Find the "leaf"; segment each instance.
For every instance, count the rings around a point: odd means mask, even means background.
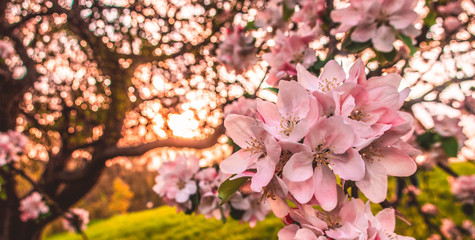
[[[398,38],[403,41],[406,46],[410,49],[410,56],[413,56],[418,50],[413,44],[412,38],[411,38],[408,36],[401,33],[397,33]]]
[[[282,5],[283,7],[283,13],[282,17],[284,21],[286,21],[290,19],[290,18],[293,14],[295,10],[294,8],[289,8],[284,1]]]
[[[453,157],[457,157],[458,151],[458,143],[456,138],[452,136],[453,137],[450,137],[442,138],[442,146],[444,151],[448,156]]]
[[[251,177],[244,177],[238,178],[231,180],[230,179],[236,175],[232,175],[232,176],[223,182],[219,187],[218,192],[218,196],[222,201],[220,205],[221,206],[230,199],[230,197],[244,185],[250,178]]]
[[[431,146],[436,142],[435,139],[435,135],[433,132],[429,131],[417,136],[416,141],[420,147],[421,146],[424,150],[430,150]]]
[[[350,37],[348,37],[347,37],[342,44],[342,48],[347,50],[351,53],[357,53],[362,51],[367,48],[371,46],[371,42],[370,41],[364,42],[357,42],[351,41]],[[349,36],[352,34],[350,32],[350,34]]]
[[[380,52],[374,49],[374,51],[379,62],[385,62],[383,61],[393,62],[397,55],[397,52],[395,48],[393,48],[393,50],[389,52]]]
[[[276,94],[278,94],[279,90],[278,88],[272,87],[267,87],[263,89],[266,90],[267,90],[272,92]]]
[[[257,30],[259,28],[255,25],[255,21],[251,21],[249,22],[248,22],[244,28],[245,31],[253,30]]]
[[[435,11],[431,10],[426,16],[423,21],[425,26],[426,26],[430,27],[436,23],[437,15]]]

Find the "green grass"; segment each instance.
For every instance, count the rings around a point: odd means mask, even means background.
[[[86,229],[86,234],[89,239],[100,240],[112,239],[131,240],[154,239],[200,239],[219,240],[230,239],[234,240],[255,239],[276,239],[277,233],[283,225],[280,219],[273,217],[268,217],[264,222],[260,222],[252,229],[246,224],[240,224],[239,222],[229,219],[225,225],[220,221],[213,219],[206,219],[202,216],[188,216],[182,213],[177,214],[175,209],[170,207],[161,207],[156,209],[122,215],[115,216],[109,219],[93,223]],[[66,240],[64,239],[78,240],[82,239],[78,234],[62,233],[46,238],[46,240]]]
[[[86,233],[90,240],[113,240],[172,239],[196,239],[225,240],[277,239],[277,233],[283,225],[280,219],[269,217],[263,222],[259,222],[255,228],[251,228],[246,224],[240,224],[236,221],[230,219],[225,225],[220,221],[212,219],[206,219],[202,216],[188,216],[182,213],[177,214],[174,208],[168,207],[161,207],[156,209],[116,216],[109,219],[95,222],[89,225]],[[475,216],[467,216],[462,212],[460,203],[456,203],[454,197],[450,192],[450,188],[447,179],[447,174],[437,168],[432,171],[419,173],[419,178],[421,185],[421,194],[417,197],[422,204],[430,202],[438,206],[441,213],[431,220],[440,226],[440,219],[448,217],[454,219],[457,224],[464,219],[475,221]],[[405,205],[407,201],[403,201],[398,208],[412,223],[411,227],[398,219],[396,232],[403,235],[412,236],[418,239],[425,239],[432,234],[426,227],[421,217],[417,214],[417,210],[413,207]],[[458,163],[451,166],[460,175],[475,174],[475,165],[467,163]],[[82,239],[78,234],[61,233],[45,238],[47,240],[78,240]],[[380,208],[377,204],[373,204],[375,214]],[[390,190],[394,188],[394,184],[390,184]]]

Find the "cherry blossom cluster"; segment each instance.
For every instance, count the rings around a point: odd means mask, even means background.
[[[404,34],[408,36],[415,37],[421,33],[415,28],[414,23],[419,17],[414,10],[417,0],[367,0],[363,1],[355,0],[351,0],[349,7],[342,9],[336,9],[331,12],[331,17],[334,22],[340,23],[339,27],[332,31],[333,34],[350,31],[351,29],[350,37],[352,41],[359,42],[366,42],[371,40],[373,47],[380,52],[389,52],[393,50],[393,43],[396,39],[396,34]]]
[[[231,29],[227,29],[227,32],[223,41],[220,45],[218,50],[218,54],[217,59],[225,66],[228,71],[235,71],[238,75],[246,70],[257,61],[256,53],[257,49],[254,45],[254,38],[246,34],[242,26],[237,26]]]
[[[87,210],[80,208],[73,208],[71,209],[65,213],[63,218],[62,221],[63,228],[71,232],[72,233],[78,233],[86,230],[87,226],[89,222],[89,213]]]
[[[157,194],[161,196],[168,205],[176,206],[178,211],[183,211],[187,213],[195,212],[203,215],[208,218],[222,219],[223,217],[234,216],[233,212],[238,213],[242,222],[248,222],[251,227],[255,226],[256,222],[264,220],[270,211],[269,206],[261,202],[262,194],[251,192],[247,194],[240,193],[233,195],[229,201],[224,204],[218,196],[218,189],[221,183],[231,176],[218,171],[213,167],[199,168],[199,159],[192,156],[187,158],[183,155],[178,155],[174,161],[164,162],[158,170],[159,175],[155,178],[156,184],[153,189]]]
[[[375,217],[372,213],[369,200],[366,204],[360,199],[351,198],[348,202],[345,195],[341,192],[339,195],[340,199],[336,208],[331,211],[323,211],[316,209],[310,205],[302,205],[297,208],[292,208],[284,221],[287,225],[279,231],[278,236],[280,240],[306,239],[307,240],[314,239],[318,240],[335,239],[346,239],[350,240],[365,239],[394,239],[407,240],[415,238],[398,235],[394,233],[395,227],[395,210],[391,208],[382,209]]]
[[[7,133],[0,132],[0,166],[10,163],[14,161],[18,161],[20,156],[23,152],[25,147],[28,142],[28,138],[21,133],[11,130],[10,129]]]
[[[311,208],[318,204],[325,212],[338,211],[338,189],[346,184],[356,186],[371,202],[381,202],[386,198],[387,188],[387,176],[411,176],[416,170],[416,164],[411,156],[420,152],[406,143],[413,131],[413,119],[410,115],[399,110],[409,93],[408,89],[398,91],[401,78],[398,74],[393,74],[367,79],[363,62],[359,60],[351,67],[348,76],[337,62],[329,61],[324,67],[320,77],[315,76],[299,63],[296,67],[297,73],[297,81],[280,81],[276,103],[260,100],[257,104],[254,116],[231,114],[226,117],[224,123],[228,136],[241,148],[222,162],[219,168],[225,173],[236,175],[231,178],[250,177],[250,189],[266,196],[276,216],[285,218],[291,211],[286,200],[290,200],[298,206],[307,205]],[[365,223],[370,227],[377,223]],[[375,229],[365,231],[375,233]],[[295,230],[296,226],[287,227]]]
[[[25,222],[29,220],[33,220],[38,218],[41,214],[45,214],[49,212],[49,208],[46,204],[41,194],[37,192],[33,192],[28,196],[21,200],[19,209],[21,213],[20,218],[23,222]]]
[[[450,177],[449,182],[451,186],[451,192],[455,195],[458,200],[464,203],[474,205],[475,203],[475,175],[468,175],[466,176],[460,176],[456,178],[451,178]]]

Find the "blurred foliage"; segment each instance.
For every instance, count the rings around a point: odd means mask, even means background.
[[[109,209],[114,212],[120,213],[122,214],[126,213],[130,205],[130,202],[134,195],[134,193],[130,191],[130,189],[129,185],[119,178],[118,177],[114,180],[113,184],[113,188],[114,192],[110,199],[109,205]]]

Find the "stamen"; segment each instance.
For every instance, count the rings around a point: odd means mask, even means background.
[[[371,163],[373,163],[374,160],[380,161],[384,156],[382,153],[381,149],[375,147],[374,144],[372,144],[360,151],[360,154],[363,159]]]
[[[337,81],[337,80],[335,77],[331,80],[325,79],[324,81],[320,82],[319,83],[319,87],[321,91],[325,93],[335,89],[339,84]]]
[[[264,152],[263,144],[256,138],[251,138],[251,141],[247,141],[245,142],[249,145],[243,150],[251,152],[252,155],[257,153],[261,153]]]
[[[334,158],[330,155],[333,153],[333,150],[328,147],[327,147],[322,144],[319,145],[313,148],[314,156],[314,163],[315,167],[322,165],[327,165],[327,167],[330,163],[329,159],[330,160]]]
[[[282,119],[280,123],[280,128],[282,129],[280,132],[287,136],[289,136],[293,130],[296,124],[300,122],[300,118],[298,117],[294,117],[291,115],[286,118],[282,117]]]
[[[349,116],[349,118],[357,121],[361,121],[365,118],[369,117],[369,113],[368,115],[364,110],[364,107],[358,107],[360,108],[356,108]]]

